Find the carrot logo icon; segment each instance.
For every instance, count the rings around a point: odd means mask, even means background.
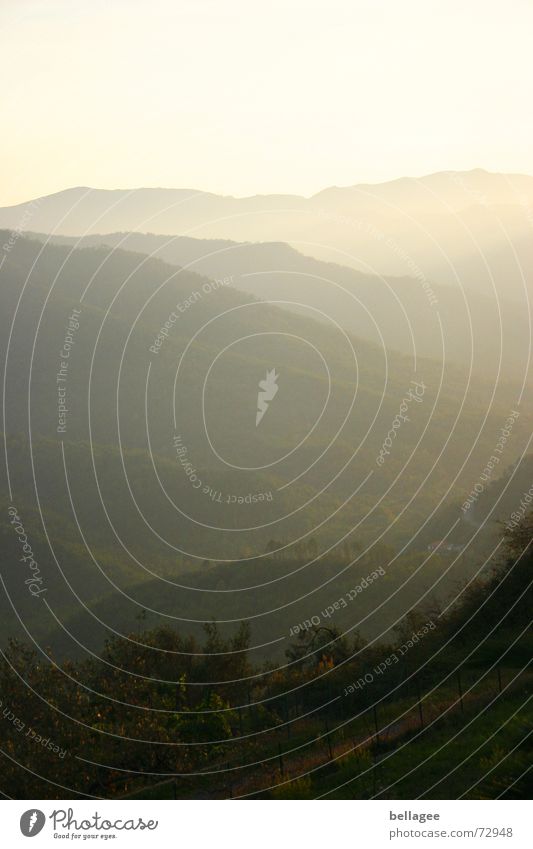
[[[266,378],[259,381],[259,389],[257,401],[256,426],[258,426],[266,412],[269,404],[278,392],[278,388],[277,381],[279,376],[274,369],[266,372]]]
[[[41,831],[45,824],[46,818],[43,812],[37,809],[31,809],[22,814],[20,821],[20,828],[23,835],[27,837],[32,837],[37,835]]]

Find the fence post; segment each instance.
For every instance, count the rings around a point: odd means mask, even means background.
[[[421,729],[424,729],[424,723],[422,703],[420,689],[420,683],[418,677],[416,679],[417,694],[418,702],[418,708],[420,721],[420,725]]]
[[[225,766],[227,775],[226,779],[227,783],[227,790],[230,799],[233,798],[232,787],[232,783],[230,774],[229,769],[229,763],[225,763],[227,764]]]
[[[459,695],[461,710],[461,711],[464,715],[463,691],[462,693],[461,677],[460,670],[460,669],[458,669],[457,674],[457,679]]]
[[[333,760],[333,754],[332,749],[331,738],[328,721],[326,714],[325,719],[325,723],[326,735],[328,747],[330,761]]]
[[[377,707],[375,702],[373,705],[373,713],[375,729],[375,737],[376,755],[379,749],[379,729],[377,715]]]

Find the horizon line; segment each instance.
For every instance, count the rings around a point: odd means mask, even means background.
[[[238,200],[249,200],[262,197],[292,197],[307,200],[314,198],[325,192],[333,190],[346,190],[373,187],[380,187],[406,181],[420,182],[429,178],[453,174],[462,175],[470,175],[475,173],[512,178],[528,178],[533,179],[533,174],[522,172],[492,171],[482,167],[461,170],[448,169],[425,173],[420,176],[413,176],[405,175],[391,179],[372,182],[361,182],[342,185],[331,184],[309,195],[278,191],[241,195],[228,194],[220,192],[176,186],[167,186],[163,185],[107,188],[83,185],[70,186],[42,195],[36,195],[19,202],[2,205],[0,209],[7,209],[25,205],[37,200],[43,200],[70,192],[83,191],[106,192],[113,193],[120,192],[159,191],[190,192],[197,195],[208,195],[216,197]]]

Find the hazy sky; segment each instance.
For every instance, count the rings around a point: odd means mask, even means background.
[[[531,36],[533,31],[533,0],[198,0],[0,0],[0,70],[2,82],[0,148],[3,176],[0,185],[0,206],[79,184],[107,188],[142,186],[188,187],[238,195],[272,192],[311,194],[329,185],[345,185],[450,169],[483,168],[533,173]]]

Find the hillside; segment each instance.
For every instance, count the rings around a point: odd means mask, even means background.
[[[512,372],[516,379],[531,380],[530,367],[531,327],[529,312],[508,298],[506,292],[484,294],[475,287],[469,287],[469,275],[462,280],[462,287],[440,285],[409,268],[409,276],[395,277],[359,272],[345,264],[321,261],[300,252],[285,243],[247,243],[139,233],[116,233],[79,237],[52,237],[52,242],[76,247],[108,245],[142,253],[213,278],[231,278],[231,286],[263,300],[280,302],[284,307],[309,315],[316,320],[335,321],[348,332],[377,345],[412,356],[449,360],[493,380],[500,374]]]
[[[478,169],[465,172],[447,171],[416,178],[405,178],[382,184],[328,188],[309,198],[291,195],[262,195],[239,198],[186,189],[141,188],[109,191],[80,186],[0,210],[0,228],[70,235],[134,231],[239,241],[288,242],[306,254],[356,268],[365,273],[401,276],[420,274],[433,283],[456,286],[494,298],[512,300],[525,308],[532,294],[533,260],[531,229],[533,202],[533,177],[525,175],[492,173]]]
[[[249,798],[465,799],[527,798],[531,755],[531,515],[489,578],[475,582],[447,610],[426,606],[408,612],[385,643],[366,642],[356,630],[344,635],[333,625],[307,628],[288,645],[284,664],[258,667],[249,659],[250,631],[245,622],[224,637],[214,623],[206,625],[201,642],[167,628],[146,629],[141,622],[123,638],[111,637],[97,656],[61,664],[46,662],[27,643],[11,644],[0,664],[2,691],[17,718],[6,730],[1,764],[14,794],[30,787],[37,798],[55,798],[66,789],[76,798],[199,799]],[[59,755],[29,743],[19,730],[37,718],[39,730],[52,740]]]
[[[492,385],[451,364],[404,357],[309,318],[259,302],[231,288],[154,259],[107,247],[75,250],[20,238],[3,262],[0,318],[6,381],[5,423],[8,490],[35,545],[49,588],[50,609],[24,591],[14,555],[18,543],[7,520],[4,577],[9,594],[38,635],[48,634],[63,651],[81,651],[55,620],[70,621],[84,605],[102,611],[103,628],[110,628],[119,597],[118,619],[126,625],[149,606],[178,623],[195,619],[235,620],[246,610],[285,607],[283,617],[263,628],[258,642],[277,640],[291,622],[311,610],[297,601],[316,588],[321,556],[326,564],[324,575],[333,599],[350,562],[356,561],[359,576],[372,563],[390,569],[393,587],[412,575],[409,591],[417,599],[439,572],[435,559],[425,566],[425,526],[439,505],[474,486],[512,409],[520,410],[502,456],[502,468],[520,457],[529,442],[531,401],[515,383]],[[273,367],[279,376],[278,392],[259,427],[255,425],[259,383]],[[472,532],[470,571],[478,563],[478,535]],[[4,632],[16,627],[16,617],[7,600]],[[283,565],[279,580],[270,579],[272,557]],[[447,595],[453,572],[433,591]],[[91,613],[78,627],[84,636],[90,635]],[[160,333],[173,310],[179,318]],[[389,625],[368,622],[371,633]],[[258,596],[255,585],[268,584],[269,590]],[[408,561],[400,559],[409,551],[420,552]],[[210,569],[225,562],[222,573]],[[452,523],[445,531],[455,540]],[[100,639],[100,625],[91,639]]]

